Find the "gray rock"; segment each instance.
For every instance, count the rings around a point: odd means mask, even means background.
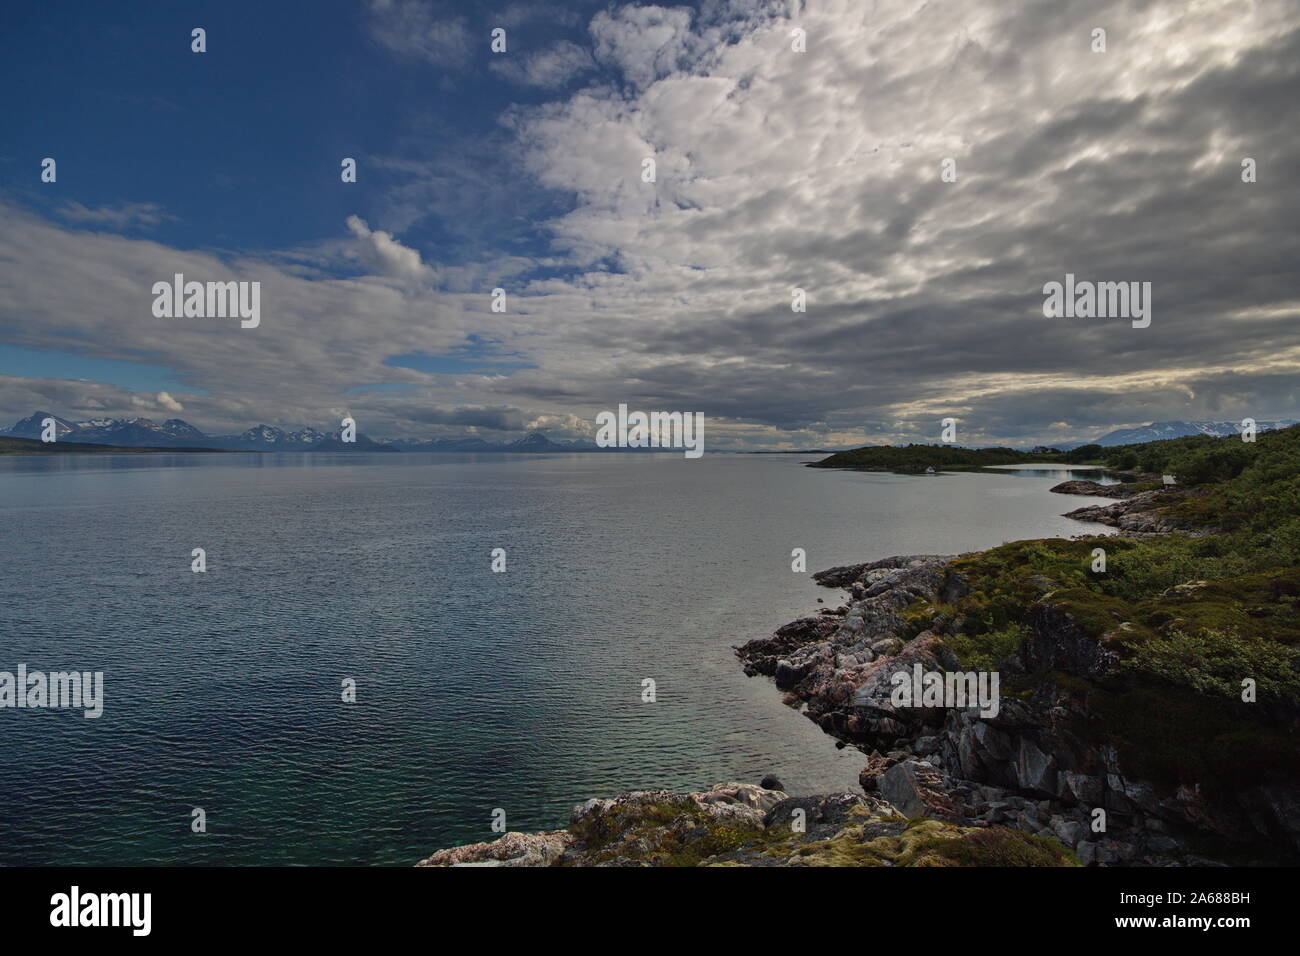
[[[1026,737],[1021,737],[1019,750],[1016,756],[1014,767],[1017,783],[1020,789],[1046,795],[1055,794],[1057,787],[1055,758],[1041,751],[1037,745]]]

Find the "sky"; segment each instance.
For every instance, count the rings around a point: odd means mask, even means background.
[[[96,3],[49,0],[5,9],[0,62],[0,424],[46,409],[72,421],[104,417],[181,418],[214,435],[259,424],[333,426],[348,415],[371,437],[592,438],[600,410],[703,412],[708,447],[791,449],[939,440],[942,418],[956,418],[960,444],[1052,444],[1154,420],[1300,418],[1300,5],[1284,1],[711,0],[691,5],[356,0]],[[1068,274],[1090,281],[1151,282],[1151,322],[1044,316],[1044,285]],[[152,287],[180,272],[187,280],[260,282],[260,324],[217,317],[155,317]],[[356,182],[342,181],[343,159],[356,159]],[[56,160],[56,181],[42,181],[43,159]],[[192,29],[205,30],[206,51],[192,51]],[[505,290],[505,312],[493,312],[493,289]]]

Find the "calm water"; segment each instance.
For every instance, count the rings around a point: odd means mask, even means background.
[[[1058,516],[1091,500],[1047,494],[1066,470],[908,477],[806,469],[807,456],[708,456],[695,462],[669,455],[368,455],[0,457],[0,670],[104,670],[106,710],[96,721],[69,710],[0,710],[0,864],[411,864],[439,847],[490,838],[491,811],[503,807],[511,830],[562,827],[573,803],[633,787],[689,789],[776,772],[794,793],[854,788],[862,760],[783,705],[770,680],[745,678],[730,648],[841,597],[790,571],[791,548],[806,548],[810,570],[902,553],[970,551],[1007,540],[1103,530]],[[207,549],[208,573],[189,570],[194,547]],[[641,679],[657,681],[658,702],[641,703]],[[490,551],[507,549],[507,573],[492,573]],[[208,833],[189,830],[194,807],[207,811]],[[343,678],[357,681],[357,704],[340,701]]]

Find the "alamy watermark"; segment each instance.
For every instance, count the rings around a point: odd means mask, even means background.
[[[617,413],[604,410],[595,416],[598,429],[595,441],[599,447],[642,448],[685,448],[685,458],[698,460],[703,454],[704,416],[702,412],[628,412],[627,404],[619,404]]]
[[[1129,318],[1133,328],[1148,328],[1151,323],[1151,282],[1095,282],[1088,280],[1076,280],[1073,273],[1067,273],[1064,282],[1050,281],[1043,286],[1043,315],[1050,318]]]
[[[60,708],[82,709],[85,719],[99,718],[103,712],[103,672],[58,671],[54,672],[28,671],[26,664],[19,664],[16,673],[0,670],[0,708],[27,708],[31,709]]]
[[[1000,710],[999,686],[1000,676],[998,672],[925,672],[920,663],[915,663],[911,672],[898,670],[890,678],[894,687],[890,699],[894,707],[958,708],[979,707],[980,717],[995,718]]]
[[[176,273],[172,282],[160,281],[153,284],[152,293],[155,297],[152,309],[154,317],[165,318],[195,317],[202,318],[240,317],[241,328],[256,328],[260,323],[260,281],[201,282],[184,280],[183,274]]]
[[[151,893],[104,893],[82,892],[78,885],[72,885],[68,893],[57,893],[51,896],[50,926],[58,928],[99,927],[129,927],[135,937],[149,936],[151,929]]]

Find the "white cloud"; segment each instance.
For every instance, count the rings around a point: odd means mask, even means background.
[[[524,242],[446,268],[401,239],[350,216],[347,249],[372,275],[341,280],[283,270],[267,257],[229,262],[208,253],[65,229],[0,205],[0,314],[6,341],[39,349],[80,341],[98,358],[155,355],[198,391],[185,404],[200,422],[321,421],[353,386],[396,382],[412,388],[348,396],[358,419],[419,436],[464,405],[483,410],[483,426],[572,428],[624,400],[636,407],[705,411],[714,448],[733,439],[805,447],[932,434],[933,421],[957,413],[969,437],[1055,439],[1064,428],[1155,418],[1295,417],[1300,375],[1295,322],[1298,199],[1282,174],[1298,146],[1293,114],[1298,15],[1284,6],[1210,0],[1185,17],[1182,2],[1012,5],[970,0],[816,0],[789,19],[767,3],[705,3],[697,10],[621,6],[597,14],[590,27],[597,58],[624,82],[586,87],[540,107],[517,107],[505,118],[527,174],[507,184],[435,177],[465,157],[419,154],[392,158],[432,172],[396,197],[407,206],[429,205],[472,182],[450,209],[463,220],[486,205],[509,209],[510,188],[533,198],[547,188],[550,277],[529,282]],[[255,333],[150,317],[148,284],[177,272],[264,280],[263,324]],[[1090,277],[1153,280],[1157,314],[1146,332],[1042,319],[1040,288],[1067,270]],[[427,374],[383,364],[394,353],[445,353],[473,333],[537,367],[507,375]],[[122,403],[112,388],[0,379],[0,408]],[[437,21],[427,4],[374,3],[393,31],[405,22],[414,56]],[[1237,178],[1239,154],[1260,160],[1261,180],[1247,187]],[[1090,28],[1113,23],[1107,54],[1090,53]],[[510,314],[488,311],[490,287],[508,286]],[[809,313],[790,312],[790,288],[807,289]],[[796,24],[808,32],[807,53],[791,51],[789,32]],[[956,158],[958,182],[940,182],[939,161]],[[656,158],[657,183],[640,181],[644,157]]]
[[[692,13],[690,8],[626,5],[610,12],[600,11],[592,20],[590,29],[595,45],[595,55],[599,61],[620,71],[627,82],[643,88],[656,79],[670,74],[685,64],[690,51],[692,36],[690,29]]]
[[[173,412],[180,412],[184,410],[184,406],[180,402],[176,400],[166,391],[161,391],[156,395],[156,400],[158,404],[168,411]]]
[[[595,68],[595,62],[585,49],[568,40],[562,40],[550,48],[522,56],[514,55],[494,57],[490,64],[491,69],[506,80],[522,85],[547,88],[559,88],[575,78]]]
[[[358,240],[358,257],[377,274],[394,278],[413,280],[429,278],[433,272],[422,263],[420,255],[416,250],[404,246],[385,231],[370,229],[366,222],[354,214],[346,219],[346,226]]]

